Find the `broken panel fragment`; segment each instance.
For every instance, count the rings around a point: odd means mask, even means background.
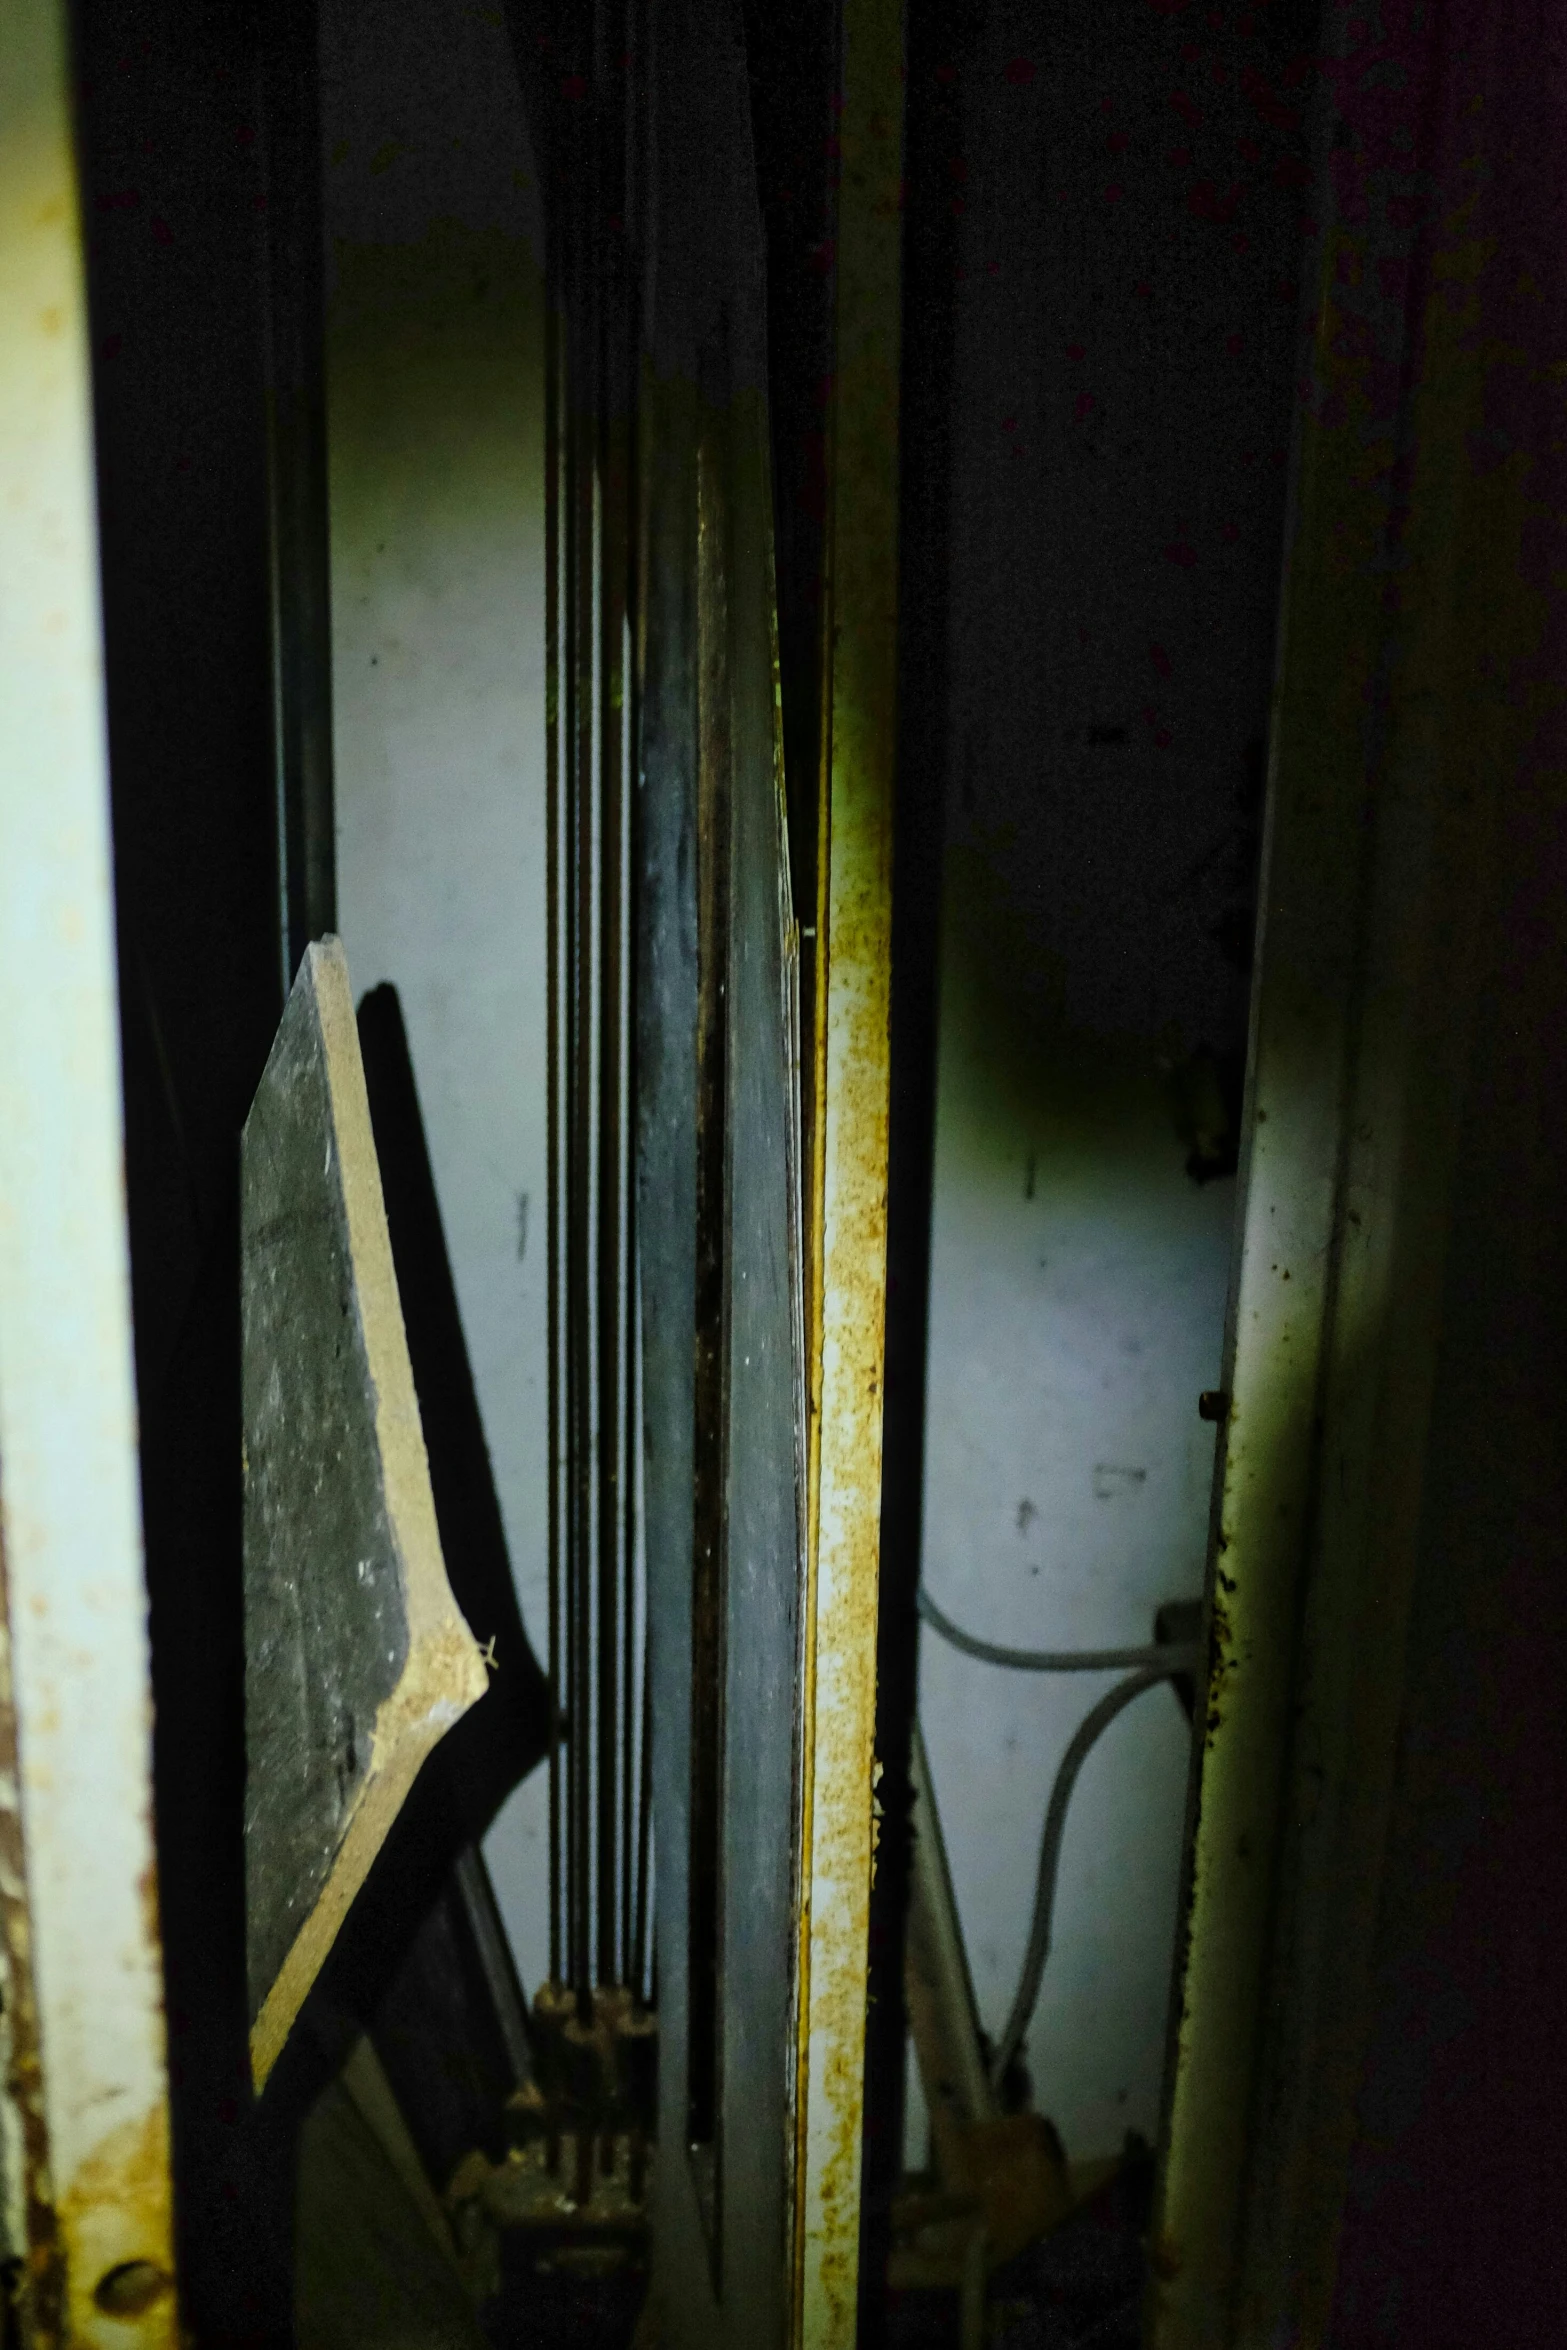
[[[387,1228],[347,969],[341,943],[330,937],[308,948],[243,1133],[241,1164],[247,1789],[245,1804],[247,1951],[253,2077],[262,2085],[427,1754],[486,1689],[485,1665],[447,1583]]]

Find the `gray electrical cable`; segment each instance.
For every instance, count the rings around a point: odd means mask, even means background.
[[[957,1649],[984,1662],[1018,1670],[1040,1672],[1159,1669],[1161,1677],[1195,1668],[1197,1653],[1194,1649],[1167,1644],[1133,1647],[1057,1651],[1012,1648],[991,1643],[964,1630],[945,1615],[923,1585],[916,1596],[919,1616],[931,1629]]]
[[[1050,1651],[1013,1648],[979,1639],[950,1620],[922,1585],[916,1594],[919,1618],[954,1647],[978,1660],[1016,1670],[1046,1672],[1118,1670],[1128,1675],[1101,1698],[1080,1724],[1058,1767],[1045,1820],[1028,1943],[1008,2022],[991,2063],[991,2082],[999,2089],[1020,2048],[1036,2003],[1049,1950],[1060,1849],[1068,1806],[1082,1763],[1102,1732],[1139,1693],[1181,1674],[1201,1671],[1202,1651],[1199,1645],[1163,1643],[1142,1647]]]
[[[998,2089],[1020,2049],[1037,1999],[1049,1952],[1059,1854],[1069,1801],[1083,1762],[1105,1728],[1139,1695],[1169,1678],[1175,1670],[1191,1669],[1191,1652],[1171,1648],[1159,1652],[1160,1663],[1134,1672],[1111,1688],[1085,1716],[1062,1758],[1053,1784],[1042,1840],[1029,1938],[1012,2008],[991,2064],[991,2079]]]

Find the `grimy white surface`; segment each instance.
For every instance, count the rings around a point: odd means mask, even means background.
[[[1218,1382],[1234,1203],[1234,1181],[1191,1184],[1157,1076],[1123,1068],[1089,1091],[1043,1058],[1028,1089],[995,1038],[954,951],[948,957],[940,1049],[928,1383],[923,1577],[945,1611],[971,1632],[1011,1646],[1089,1646],[1150,1640],[1157,1605],[1201,1592],[1215,1432],[1197,1416],[1198,1392]],[[1118,1720],[1083,1769],[1063,1840],[1053,1946],[1024,2056],[1073,2161],[1116,2153],[1128,2128],[1156,2135],[1189,1751],[1188,1722],[1173,1693],[1153,1689]],[[983,2026],[994,2037],[1006,2019],[1026,1941],[1040,1834],[1055,1768],[1079,1721],[1117,1676],[1012,1673],[958,1654],[921,1628],[921,1714]],[[909,2152],[922,2160],[916,2111]]]
[[[0,1300],[0,1532],[7,1578],[25,1865],[26,1936],[41,2044],[44,2160],[27,2184],[59,2217],[67,2338],[84,2346],[175,2341],[162,1991],[150,1809],[150,1707],[130,1312],[87,315],[70,108],[69,30],[58,0],[12,0],[0,17]],[[116,2317],[95,2295],[113,2270],[134,2281],[136,2314]],[[9,1875],[3,1891],[12,1913],[24,1890]],[[52,2261],[42,2245],[41,2296],[47,2298]]]
[[[1283,157],[1245,164],[1258,124],[1246,94],[1287,64],[1287,9],[1198,21],[1119,0],[1057,0],[1047,23],[1033,0],[992,0],[968,19],[953,86],[966,173],[955,235],[947,830],[955,886],[943,966],[924,1567],[937,1601],[973,1631],[1024,1646],[1147,1640],[1156,1604],[1201,1590],[1215,1430],[1196,1416],[1198,1391],[1218,1384],[1234,1210],[1233,1181],[1190,1182],[1158,1061],[1245,1043],[1248,915],[1277,610],[1285,454],[1292,394],[1298,204]],[[1066,1827],[1057,1929],[1029,2048],[1038,2094],[1075,2160],[1117,2152],[1127,2125],[1155,2132],[1187,1758],[1186,1724],[1173,1695],[1155,1690],[1120,1718],[1085,1767]],[[956,1655],[922,1633],[922,1716],[986,2025],[1002,2021],[1024,1945],[1039,1829],[1056,1760],[1102,1683],[1005,1674]],[[1202,185],[1244,183],[1244,227],[1204,216]]]

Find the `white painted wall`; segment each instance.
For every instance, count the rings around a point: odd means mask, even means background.
[[[1214,1443],[1196,1399],[1219,1379],[1234,1183],[1193,1183],[1159,1062],[1243,1045],[1247,1004],[1244,947],[1274,635],[1292,392],[1300,165],[1280,102],[1260,121],[1258,92],[1299,85],[1289,10],[1171,13],[1118,0],[982,0],[955,37],[947,691],[948,920],[943,953],[925,1496],[925,1572],[938,1599],[968,1628],[1018,1646],[1147,1641],[1157,1604],[1200,1591]],[[1076,2159],[1115,2153],[1127,2128],[1156,2132],[1184,1801],[1188,1729],[1174,1694],[1158,1689],[1114,1723],[1080,1778],[1062,1854],[1057,1933],[1027,2051],[1037,2097]],[[1042,1816],[1060,1753],[1103,1681],[1010,1675],[957,1656],[922,1634],[922,1714],[984,2024],[1002,2026],[1024,1949]]]
[[[323,12],[323,123],[328,241],[328,419],[339,920],[356,996],[389,979],[401,994],[450,1256],[524,1621],[541,1661],[546,1653],[545,846],[542,232],[519,92],[502,12],[463,0],[329,0]],[[524,1985],[531,1993],[548,1970],[546,1778],[537,1771],[506,1804],[484,1846]]]
[[[1075,1049],[1012,1024],[975,961],[961,876],[950,890],[940,1032],[923,1555],[925,1581],[947,1613],[980,1636],[1014,1646],[1100,1646],[1151,1641],[1157,1605],[1201,1592],[1214,1431],[1197,1416],[1198,1393],[1218,1383],[1234,1182],[1192,1183],[1153,1053],[1088,1039]],[[1053,2117],[1073,2161],[1117,2152],[1129,2127],[1154,2137],[1160,2091],[1190,1733],[1175,1694],[1155,1689],[1115,1722],[1081,1772],[1063,1844],[1053,1949],[1025,2051],[1039,2108]],[[1040,1831],[1056,1765],[1081,1718],[1117,1676],[1017,1674],[969,1659],[921,1629],[921,1714],[983,2026],[998,2037],[1011,2005],[1030,1920]],[[909,2153],[920,2160],[918,2106]]]

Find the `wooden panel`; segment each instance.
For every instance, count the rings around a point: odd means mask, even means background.
[[[345,958],[334,938],[308,949],[244,1131],[241,1172],[245,1541],[247,1952],[255,2081],[263,2084],[343,1919],[427,1754],[486,1688],[485,1665],[447,1584],[393,1265]]]

